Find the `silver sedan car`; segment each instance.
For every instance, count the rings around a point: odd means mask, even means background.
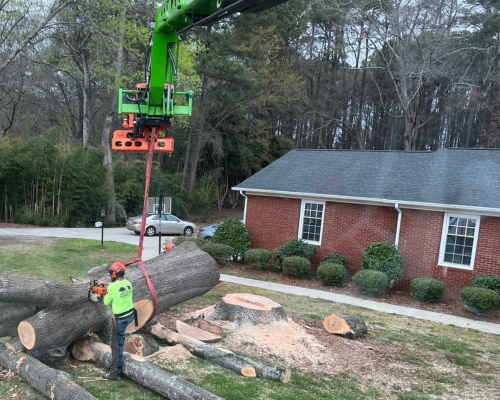
[[[159,215],[155,214],[156,215],[150,215],[146,217],[146,221],[145,236],[153,236],[161,231],[162,234],[177,234],[187,236],[192,236],[196,229],[196,225],[190,222],[184,221],[171,214],[161,214],[161,221]],[[142,218],[142,214],[134,217],[128,218],[126,224],[126,228],[138,234],[140,234]]]

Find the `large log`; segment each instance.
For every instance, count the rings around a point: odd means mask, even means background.
[[[222,400],[221,398],[183,379],[171,374],[159,367],[149,362],[140,362],[133,360],[129,353],[124,353],[123,362],[122,373],[142,385],[172,400]],[[71,351],[73,356],[80,361],[87,361],[91,360],[102,366],[109,368],[111,361],[111,352],[110,347],[91,338],[87,338],[73,344]]]
[[[0,303],[0,337],[9,336],[17,336],[17,327],[20,322],[25,319],[37,313],[35,306],[31,305],[18,304],[8,303]]]
[[[68,374],[49,367],[42,363],[38,360],[24,353],[18,353],[2,344],[0,344],[0,365],[18,374],[20,378],[40,393],[48,398],[53,399],[66,400],[70,399],[81,400],[97,400],[96,398],[72,381]]]
[[[182,344],[187,349],[194,355],[248,377],[260,377],[283,383],[289,383],[291,376],[291,371],[279,367],[265,364],[245,357],[239,356],[230,352],[202,342],[191,337],[174,332],[160,324],[147,325],[144,329],[156,337],[170,343]]]
[[[354,315],[338,315],[332,314],[324,318],[323,325],[328,332],[342,336],[351,339],[357,338],[363,336],[367,334],[367,329],[366,325],[363,320],[359,317]]]
[[[265,297],[247,293],[236,293],[232,294],[227,294],[215,307],[215,311],[206,317],[205,320],[210,321],[222,320],[236,322],[240,327],[244,324],[258,325],[261,324],[270,324],[274,322],[288,322],[286,315],[281,305]]]
[[[18,334],[24,346],[35,354],[37,358],[45,355],[64,354],[70,343],[83,337],[89,332],[98,331],[102,340],[109,343],[109,336],[111,320],[111,314],[110,307],[105,306],[102,302],[94,303],[87,299],[88,290],[83,294],[80,289],[76,289],[81,295],[80,301],[49,306],[35,315],[21,322],[18,327]],[[173,251],[145,262],[145,267],[156,290],[158,301],[158,314],[175,305],[205,293],[219,283],[219,274],[216,262],[206,253],[202,251],[193,243],[185,242]],[[128,266],[126,274],[126,278],[132,282],[135,305],[140,302],[151,304],[152,297],[143,274],[139,266]],[[103,265],[92,270],[87,274],[85,278],[108,280],[107,267]],[[152,312],[152,306],[145,306],[140,316],[141,321],[137,328],[132,323],[127,330],[129,333],[139,328],[148,320]],[[69,284],[69,286],[77,287],[81,284]]]

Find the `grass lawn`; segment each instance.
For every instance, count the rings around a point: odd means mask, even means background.
[[[187,310],[198,309],[214,304],[227,293],[242,292],[255,293],[269,298],[281,304],[289,316],[300,325],[308,325],[311,333],[323,346],[330,359],[305,366],[275,354],[258,353],[258,344],[250,340],[231,350],[276,365],[286,364],[292,371],[292,378],[288,385],[262,379],[245,378],[211,363],[192,357],[173,362],[157,361],[161,367],[227,400],[268,399],[343,399],[390,399],[413,400],[436,399],[500,399],[500,336],[391,315],[316,299],[312,299],[226,283],[222,283],[205,295],[174,307],[161,318],[174,318]],[[68,239],[40,239],[27,245],[22,243],[0,246],[0,272],[34,276],[67,282],[70,275],[80,277],[90,268],[108,262],[133,259],[136,255],[136,247],[119,243],[106,243],[102,249],[99,241]],[[128,379],[119,382],[95,381],[89,378],[101,376],[104,371],[100,366],[71,359],[62,369],[71,375],[75,381],[99,399],[160,399],[158,395]],[[368,336],[352,341],[323,333],[318,327],[325,316],[333,313],[359,315],[368,325]],[[0,398],[39,399],[44,398],[17,378],[0,382]],[[297,351],[296,361],[308,355]]]

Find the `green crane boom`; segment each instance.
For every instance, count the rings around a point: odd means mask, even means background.
[[[245,13],[249,12],[256,13],[276,6],[289,0],[165,0],[157,10],[154,30],[150,45],[150,51],[147,68],[146,82],[138,84],[135,90],[119,89],[119,99],[118,114],[123,115],[123,130],[114,131],[112,148],[117,151],[140,152],[147,152],[152,144],[155,151],[164,152],[173,151],[173,138],[160,139],[167,136],[166,130],[172,125],[174,116],[191,115],[193,92],[176,92],[179,34],[197,26],[204,26],[212,24],[237,12]],[[151,135],[153,126],[157,134],[157,138],[151,142]]]

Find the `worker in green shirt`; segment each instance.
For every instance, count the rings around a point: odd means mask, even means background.
[[[121,380],[123,353],[125,338],[125,331],[129,324],[134,320],[136,313],[133,303],[133,295],[132,286],[130,282],[124,278],[126,269],[123,263],[119,262],[114,262],[109,269],[109,272],[112,282],[98,281],[98,284],[107,285],[107,293],[103,299],[104,305],[111,305],[114,316],[111,344],[112,361],[109,374],[103,375],[103,379],[110,380]]]

